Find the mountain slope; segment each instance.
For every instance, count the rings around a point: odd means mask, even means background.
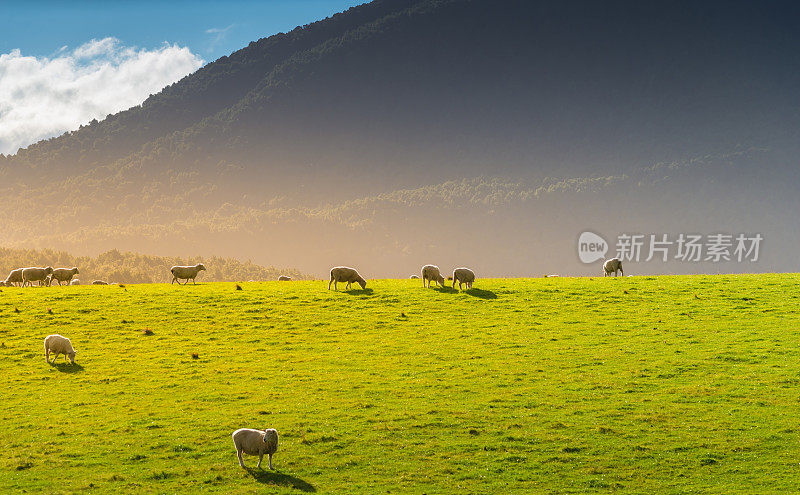
[[[614,229],[755,229],[753,218],[769,224],[782,239],[769,269],[789,267],[785,205],[794,203],[790,184],[796,184],[800,96],[798,7],[794,3],[678,2],[668,4],[465,0],[375,1],[291,32],[263,39],[194,73],[135,108],[0,161],[1,193],[8,201],[0,207],[10,225],[7,243],[49,246],[52,242],[90,253],[134,242],[137,248],[172,254],[189,244],[208,253],[237,254],[237,250],[266,263],[275,255],[284,263],[317,272],[341,257],[368,264],[375,273],[397,273],[392,260],[410,250],[420,259],[457,250],[459,233],[474,230],[473,219],[494,211],[485,221],[497,243],[482,238],[481,259],[493,258],[491,272],[528,273],[541,265],[518,262],[513,250],[496,257],[497,245],[527,246],[533,258],[548,250],[571,248],[579,231],[613,219]],[[462,204],[446,216],[435,204],[398,202],[391,198],[440,183],[445,190],[465,178],[502,176],[532,189],[570,179],[626,178],[608,191],[574,191],[556,201],[515,201],[500,214],[492,205]],[[705,158],[717,165],[676,173],[669,168],[658,181],[632,180],[658,164]],[[448,241],[411,246],[407,239],[448,230]],[[538,233],[541,246],[522,233],[524,225]],[[578,270],[574,254],[558,262]],[[380,216],[384,208],[397,213],[392,219]],[[19,207],[34,198],[36,207]]]

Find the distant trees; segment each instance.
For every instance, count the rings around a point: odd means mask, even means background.
[[[207,281],[277,280],[279,275],[287,275],[296,280],[310,279],[310,277],[294,269],[280,269],[263,266],[230,258],[212,257],[208,258],[198,257],[163,257],[124,252],[114,249],[94,257],[82,256],[73,256],[67,253],[48,249],[41,250],[0,248],[0,273],[3,277],[13,269],[30,266],[79,267],[81,279],[89,280],[98,279],[121,283],[153,283],[168,282],[171,278],[169,267],[176,265],[191,265],[202,262],[209,268],[202,278]]]

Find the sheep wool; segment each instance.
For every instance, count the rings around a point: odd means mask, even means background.
[[[429,264],[422,267],[421,270],[421,274],[423,282],[423,287],[430,287],[432,281],[434,281],[438,283],[440,287],[444,287],[444,278],[441,274],[438,266]]]
[[[66,268],[58,268],[53,270],[52,275],[52,280],[58,282],[58,285],[62,285],[62,282],[69,284],[75,275],[79,273],[78,267],[74,267],[70,269]]]
[[[76,352],[72,347],[70,339],[57,334],[47,335],[44,341],[45,355],[47,363],[50,363],[49,354],[52,352],[56,353],[53,359],[54,364],[59,354],[65,354],[65,360],[69,358],[72,364],[74,364]]]
[[[237,452],[237,456],[241,467],[245,468],[243,460],[242,453],[255,456],[259,456],[257,467],[260,468],[264,454],[268,454],[269,469],[273,469],[272,462],[272,456],[277,451],[278,443],[278,432],[274,429],[258,430],[254,429],[242,428],[233,432],[232,436],[233,442]]]
[[[173,266],[170,270],[173,276],[171,284],[177,281],[180,285],[180,279],[184,279],[187,281],[182,285],[186,285],[191,278],[193,284],[196,284],[195,279],[200,271],[205,271],[206,267],[202,264],[198,264],[193,266]]]
[[[612,272],[617,277],[617,271],[619,271],[623,277],[624,273],[621,260],[618,258],[612,258],[605,261],[603,265],[604,276],[609,276]]]
[[[34,267],[26,268],[22,269],[23,288],[29,284],[33,286],[33,282],[38,281],[42,285],[46,280],[48,276],[52,274],[53,268],[49,266],[44,268]]]
[[[349,290],[353,282],[358,283],[362,289],[366,289],[366,281],[354,268],[339,266],[331,269],[330,274],[329,291],[332,283],[335,291],[337,289],[337,282],[346,282],[345,290]]]
[[[464,267],[454,269],[452,277],[453,281],[453,289],[457,281],[459,284],[459,289],[461,289],[463,284],[467,285],[468,290],[469,288],[470,290],[475,279],[475,274],[471,269]]]

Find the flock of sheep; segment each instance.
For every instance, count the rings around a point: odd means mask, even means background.
[[[20,268],[11,271],[5,280],[0,282],[0,286],[11,287],[17,285],[27,286],[37,282],[41,285],[50,286],[54,280],[60,285],[63,283],[73,285],[80,285],[79,280],[73,277],[80,272],[77,267],[69,268],[60,268],[54,269],[50,266],[43,268],[38,267]],[[92,282],[96,284],[105,284],[100,280]]]
[[[245,468],[242,453],[259,457],[257,468],[260,468],[264,453],[269,456],[269,468],[273,470],[272,457],[277,450],[278,442],[278,432],[274,429],[259,430],[243,428],[233,432],[232,437],[240,466]],[[49,285],[54,281],[74,285],[79,284],[78,279],[72,278],[79,273],[78,267],[54,269],[48,266],[44,268],[32,267],[13,270],[4,281],[0,282],[4,287],[20,283],[24,287],[38,281],[40,285]],[[44,343],[46,363],[50,364],[50,353],[54,354],[52,362],[55,363],[58,356],[62,355],[74,365],[76,353],[69,338],[56,334],[46,336]],[[329,291],[332,283],[335,291],[339,282],[346,283],[345,290],[349,289],[352,283],[358,283],[362,289],[366,288],[366,281],[355,268],[338,266],[331,269],[330,274]],[[192,266],[173,266],[170,270],[173,277],[171,283],[185,279],[184,286],[191,279],[194,285],[198,272],[207,270],[202,263]],[[445,288],[445,279],[437,265],[424,265],[421,270],[422,285],[428,289],[433,282]],[[458,282],[460,290],[465,284],[470,290],[475,280],[475,273],[469,268],[461,267],[454,270],[452,276],[452,288]],[[617,258],[606,260],[603,266],[604,276],[619,272],[623,274],[621,261]],[[281,276],[278,280],[291,281],[291,277]],[[107,284],[102,281],[94,281],[95,284]],[[419,276],[411,275],[411,279],[419,279]]]

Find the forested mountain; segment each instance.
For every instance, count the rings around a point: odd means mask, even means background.
[[[90,254],[115,248],[173,255],[198,254],[244,257],[321,274],[332,264],[352,263],[372,275],[406,275],[423,263],[469,264],[486,275],[521,275],[548,272],[595,273],[598,267],[580,265],[574,248],[583,229],[602,233],[761,232],[765,237],[763,258],[756,264],[642,264],[638,272],[793,270],[796,223],[800,113],[800,8],[793,2],[694,2],[455,0],[377,0],[321,21],[257,41],[206,66],[131,109],[0,159],[2,245],[48,247]]]

